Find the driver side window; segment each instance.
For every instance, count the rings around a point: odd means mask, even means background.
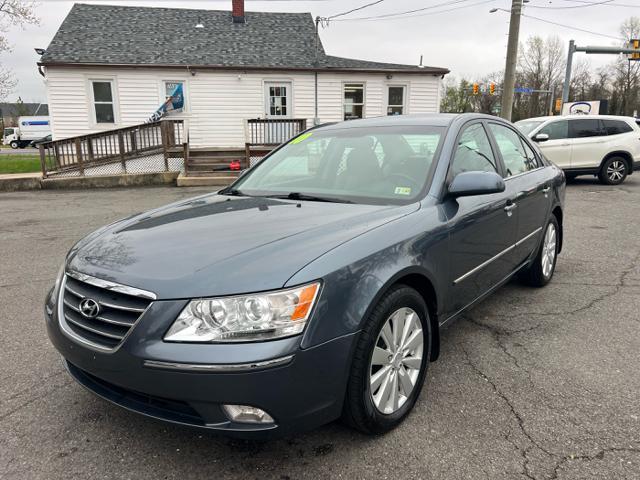
[[[458,174],[463,172],[474,171],[481,171],[498,173],[496,160],[493,154],[487,133],[481,123],[475,123],[466,128],[459,138],[456,150],[451,167],[452,178]]]

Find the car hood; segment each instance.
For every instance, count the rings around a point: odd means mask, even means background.
[[[402,206],[389,206],[282,200],[252,197],[234,197],[212,194],[170,205],[117,222],[90,235],[76,245],[70,253],[66,268],[89,275],[154,292],[161,299],[187,298],[233,294],[281,288],[294,273],[328,251],[356,236],[416,210],[417,204]]]

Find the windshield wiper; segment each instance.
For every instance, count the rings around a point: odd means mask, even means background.
[[[319,202],[344,203],[353,203],[352,201],[340,198],[332,197],[328,197],[306,194],[298,192],[291,192],[286,194],[267,195],[266,198],[288,199],[291,200],[312,201]]]

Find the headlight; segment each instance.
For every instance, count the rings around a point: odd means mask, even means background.
[[[193,300],[185,307],[164,337],[164,341],[181,342],[231,342],[267,340],[295,335],[303,331],[319,291],[320,282],[299,287],[267,293]]]

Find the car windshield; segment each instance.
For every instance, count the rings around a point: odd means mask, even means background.
[[[299,135],[253,168],[229,189],[220,193],[289,198],[303,200],[328,201],[358,203],[382,203],[395,204],[415,201],[425,186],[437,151],[443,136],[444,128],[431,126],[392,126],[382,127],[313,130]]]
[[[543,121],[525,120],[520,120],[522,121],[515,122],[515,126],[522,132],[526,135],[528,135],[536,128],[543,123]]]

